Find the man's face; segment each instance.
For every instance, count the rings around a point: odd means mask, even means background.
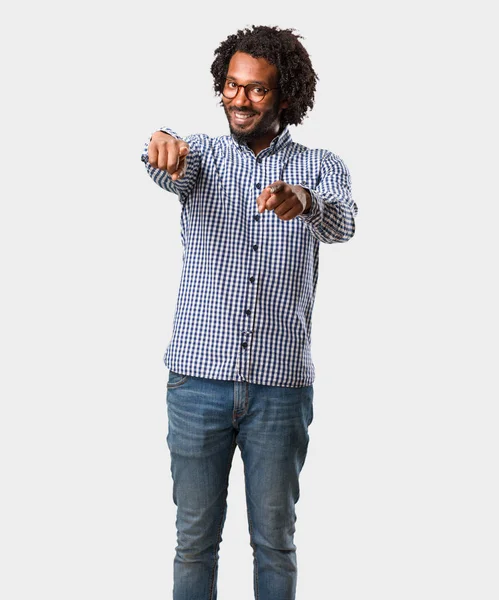
[[[277,87],[278,75],[277,68],[262,58],[255,58],[243,52],[236,52],[230,60],[226,79],[237,84],[245,85],[249,83],[256,83],[270,90],[260,102],[252,102],[246,96],[245,91],[241,86],[234,98],[229,99],[222,96],[223,104],[231,132],[238,141],[249,143],[268,139],[268,145],[280,130],[280,112],[287,106],[287,102],[279,100],[278,90],[272,89]]]

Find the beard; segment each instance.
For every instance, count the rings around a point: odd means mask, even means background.
[[[279,116],[279,104],[276,102],[274,106],[262,113],[243,107],[237,109],[233,108],[227,108],[224,104],[224,110],[229,124],[229,128],[232,135],[238,143],[245,143],[247,144],[257,140],[266,135],[274,129],[275,123]],[[252,113],[261,118],[251,127],[247,129],[237,129],[231,126],[230,114],[232,111]]]

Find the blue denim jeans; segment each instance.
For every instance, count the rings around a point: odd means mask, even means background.
[[[308,428],[313,418],[313,385],[296,388],[271,386],[187,376],[170,371],[167,387],[168,430],[167,441],[171,456],[171,469],[173,480],[173,499],[177,509],[177,544],[174,562],[173,600],[216,600],[219,550],[226,515],[229,474],[235,447],[239,447],[244,466],[245,486],[250,543],[253,549],[254,593],[256,600],[295,600],[297,572],[296,547],[293,542],[296,521],[295,504],[299,498],[299,474],[304,464],[309,440]]]

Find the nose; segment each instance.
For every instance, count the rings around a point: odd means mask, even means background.
[[[235,106],[239,107],[244,106],[249,106],[251,105],[251,101],[247,98],[244,87],[240,86],[238,89],[236,96],[233,98],[232,102]]]

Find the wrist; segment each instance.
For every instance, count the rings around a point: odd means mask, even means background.
[[[156,138],[154,137],[164,138],[164,136],[167,136],[169,138],[173,138],[173,136],[165,131],[159,130],[152,134],[151,139]]]
[[[302,214],[307,214],[310,210],[312,204],[312,200],[310,192],[306,189],[302,187],[305,197],[305,207]]]

